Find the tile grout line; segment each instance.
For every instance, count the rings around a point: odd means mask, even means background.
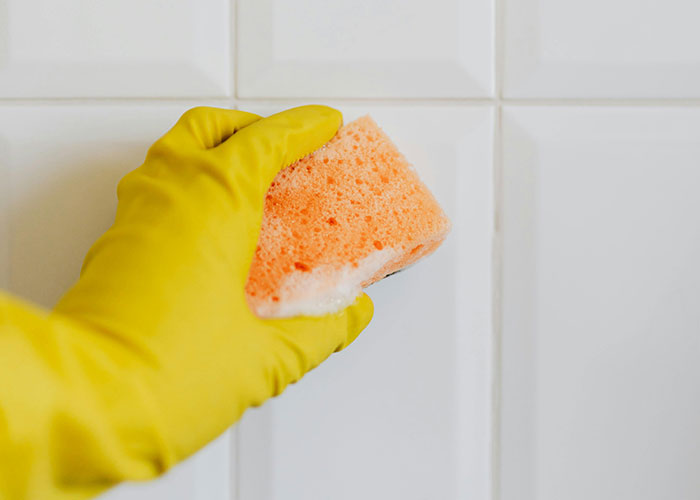
[[[502,361],[501,354],[501,281],[503,254],[501,227],[502,205],[502,166],[503,140],[502,121],[503,94],[505,67],[505,43],[504,36],[505,12],[505,0],[494,0],[493,24],[495,117],[493,142],[492,177],[492,208],[491,275],[491,402],[490,412],[491,416],[490,479],[490,500],[501,500],[500,482],[501,446],[500,438]]]
[[[398,98],[376,97],[343,97],[331,96],[327,97],[297,96],[289,96],[285,97],[257,97],[235,98],[238,103],[249,103],[257,105],[295,103],[301,103],[302,101],[327,102],[343,104],[352,104],[361,103],[385,105],[391,106],[410,105],[461,105],[490,106],[496,104],[496,99],[487,97],[485,98],[476,97],[472,98],[444,98],[438,97]]]
[[[59,106],[63,105],[84,106],[107,105],[135,105],[154,106],[172,104],[184,104],[188,103],[195,105],[200,101],[219,104],[231,103],[231,97],[214,96],[193,96],[191,97],[90,97],[75,97],[63,98],[59,97],[47,98],[42,97],[38,98],[10,98],[0,97],[0,106]]]
[[[229,26],[231,33],[230,37],[231,47],[230,59],[232,62],[232,98],[234,102],[238,99],[239,85],[238,78],[239,74],[239,70],[238,66],[239,62],[239,44],[240,40],[238,34],[238,19],[239,11],[238,0],[230,0],[231,18]]]
[[[693,98],[677,99],[651,98],[602,98],[598,99],[594,98],[503,98],[499,100],[503,105],[514,106],[540,106],[583,107],[695,107],[700,106],[700,99]]]
[[[322,98],[305,96],[299,97],[294,96],[284,97],[254,98],[234,98],[239,105],[248,103],[257,105],[295,103],[311,100],[344,104],[352,104],[361,103],[391,106],[409,105],[434,106],[447,105],[480,106],[541,106],[582,107],[586,106],[611,107],[671,107],[700,106],[700,99],[601,99],[579,98],[558,98],[554,99],[536,98],[509,98],[495,96],[491,98],[442,98],[438,97],[416,98],[332,97]],[[500,92],[500,88],[493,91]],[[192,100],[184,98],[180,100]]]
[[[501,314],[502,308],[502,271],[503,259],[502,226],[503,200],[502,190],[503,178],[503,167],[502,157],[503,153],[502,106],[498,104],[495,111],[492,171],[492,196],[491,277],[491,414],[491,455],[490,460],[491,500],[500,500],[500,484],[501,442],[500,438],[502,361],[501,353],[502,341]]]
[[[229,442],[232,465],[230,468],[229,487],[229,492],[231,500],[240,500],[240,457],[241,459],[240,450],[240,431],[239,421],[234,424]]]
[[[494,93],[496,104],[500,104],[503,99],[503,81],[505,62],[504,52],[505,46],[503,37],[504,17],[504,0],[494,0],[493,25],[493,61]]]
[[[565,98],[546,99],[542,98],[501,98],[497,96],[492,98],[361,98],[331,97],[320,99],[322,101],[343,104],[375,104],[389,106],[414,105],[423,106],[444,106],[448,105],[471,106],[536,106],[571,107],[700,107],[700,99],[611,99]],[[0,106],[77,105],[87,106],[92,105],[156,105],[190,103],[194,105],[199,101],[234,105],[250,103],[256,105],[294,103],[307,100],[319,100],[319,98],[305,97],[261,98],[240,98],[229,96],[135,97],[114,97],[0,97]]]

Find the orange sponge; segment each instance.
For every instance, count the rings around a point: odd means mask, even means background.
[[[266,196],[262,228],[246,286],[248,303],[259,317],[286,317],[299,314],[314,315],[334,312],[352,303],[363,288],[433,252],[448,234],[450,223],[433,196],[392,142],[368,115],[344,126],[325,146],[283,170],[277,175]]]

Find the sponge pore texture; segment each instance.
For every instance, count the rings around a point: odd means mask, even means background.
[[[316,315],[334,312],[352,303],[363,288],[433,252],[442,243],[451,225],[431,193],[392,142],[368,115],[343,126],[325,146],[281,171],[266,194],[262,227],[246,286],[247,299],[252,310],[260,317],[286,317],[299,314]]]

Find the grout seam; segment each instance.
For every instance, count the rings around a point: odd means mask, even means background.
[[[491,441],[489,462],[490,482],[490,500],[500,500],[501,496],[500,484],[501,444],[500,438],[502,361],[501,352],[501,282],[503,255],[501,221],[503,203],[502,196],[502,162],[503,146],[502,109],[504,100],[503,95],[505,68],[505,0],[494,0],[493,24],[494,66],[495,121],[494,126],[492,171],[492,219],[491,278],[491,358],[490,389],[491,399],[490,404],[491,423],[490,435]]]
[[[614,107],[655,107],[678,106],[693,107],[700,106],[700,99],[688,98],[689,99],[671,98],[638,98],[553,98],[549,99],[545,98],[504,98],[499,101],[504,105],[513,106],[567,106]]]
[[[239,12],[238,0],[230,0],[231,10],[232,14],[230,23],[231,37],[231,49],[230,58],[232,70],[232,81],[233,91],[232,96],[234,101],[238,98],[239,92],[239,84],[238,80],[239,68],[239,30],[237,29],[239,22],[238,20]]]
[[[229,441],[232,465],[230,468],[229,487],[229,492],[231,500],[240,500],[240,460],[241,456],[240,451],[240,445],[241,441],[240,432],[240,427],[237,422],[234,426],[231,433],[231,437]]]
[[[500,438],[502,361],[501,353],[502,337],[501,321],[502,301],[502,276],[503,254],[502,231],[503,195],[503,130],[502,107],[499,103],[496,110],[493,145],[492,208],[492,217],[491,288],[491,419],[491,455],[490,460],[491,500],[500,500],[500,482],[501,442]]]
[[[440,104],[462,104],[485,105],[492,105],[496,103],[495,99],[488,97],[477,97],[469,98],[449,97],[443,98],[439,97],[415,98],[358,97],[326,96],[328,97],[292,96],[285,97],[255,97],[237,98],[238,102],[248,102],[257,104],[274,103],[282,103],[306,101],[317,102],[362,103],[398,105],[405,104],[431,105]]]
[[[98,97],[93,98],[89,97],[58,97],[48,98],[44,97],[32,98],[12,98],[0,97],[0,106],[4,105],[8,106],[35,105],[82,105],[86,106],[93,105],[148,105],[177,104],[190,103],[195,105],[199,102],[224,104],[233,102],[230,97],[193,96],[191,97]]]
[[[228,88],[229,92],[229,106],[234,107],[238,89],[237,80],[237,43],[238,43],[236,26],[238,17],[237,6],[237,0],[229,0],[229,13],[228,17],[229,41],[228,61],[229,65],[229,79],[230,79]]]
[[[504,0],[494,0],[493,25],[493,42],[494,58],[493,62],[494,88],[495,99],[500,102],[503,98],[503,85],[505,65],[505,59],[504,54],[505,50],[504,29]]]
[[[545,99],[537,98],[370,98],[327,97],[322,99],[309,97],[257,98],[244,98],[213,96],[185,96],[181,97],[0,97],[0,106],[29,105],[142,105],[177,104],[190,103],[194,105],[201,101],[207,103],[216,103],[232,106],[250,104],[258,105],[263,104],[298,103],[305,101],[331,102],[341,104],[352,104],[361,103],[387,105],[414,105],[423,106],[440,105],[497,106],[588,107],[700,107],[700,99],[603,99],[569,98]]]

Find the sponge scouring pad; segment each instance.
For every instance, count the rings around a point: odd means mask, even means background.
[[[283,170],[277,175],[266,196],[261,232],[245,289],[250,307],[260,317],[286,317],[299,314],[318,315],[337,311],[353,302],[363,288],[433,252],[449,233],[450,223],[435,199],[397,148],[368,115],[344,126],[325,146]]]

